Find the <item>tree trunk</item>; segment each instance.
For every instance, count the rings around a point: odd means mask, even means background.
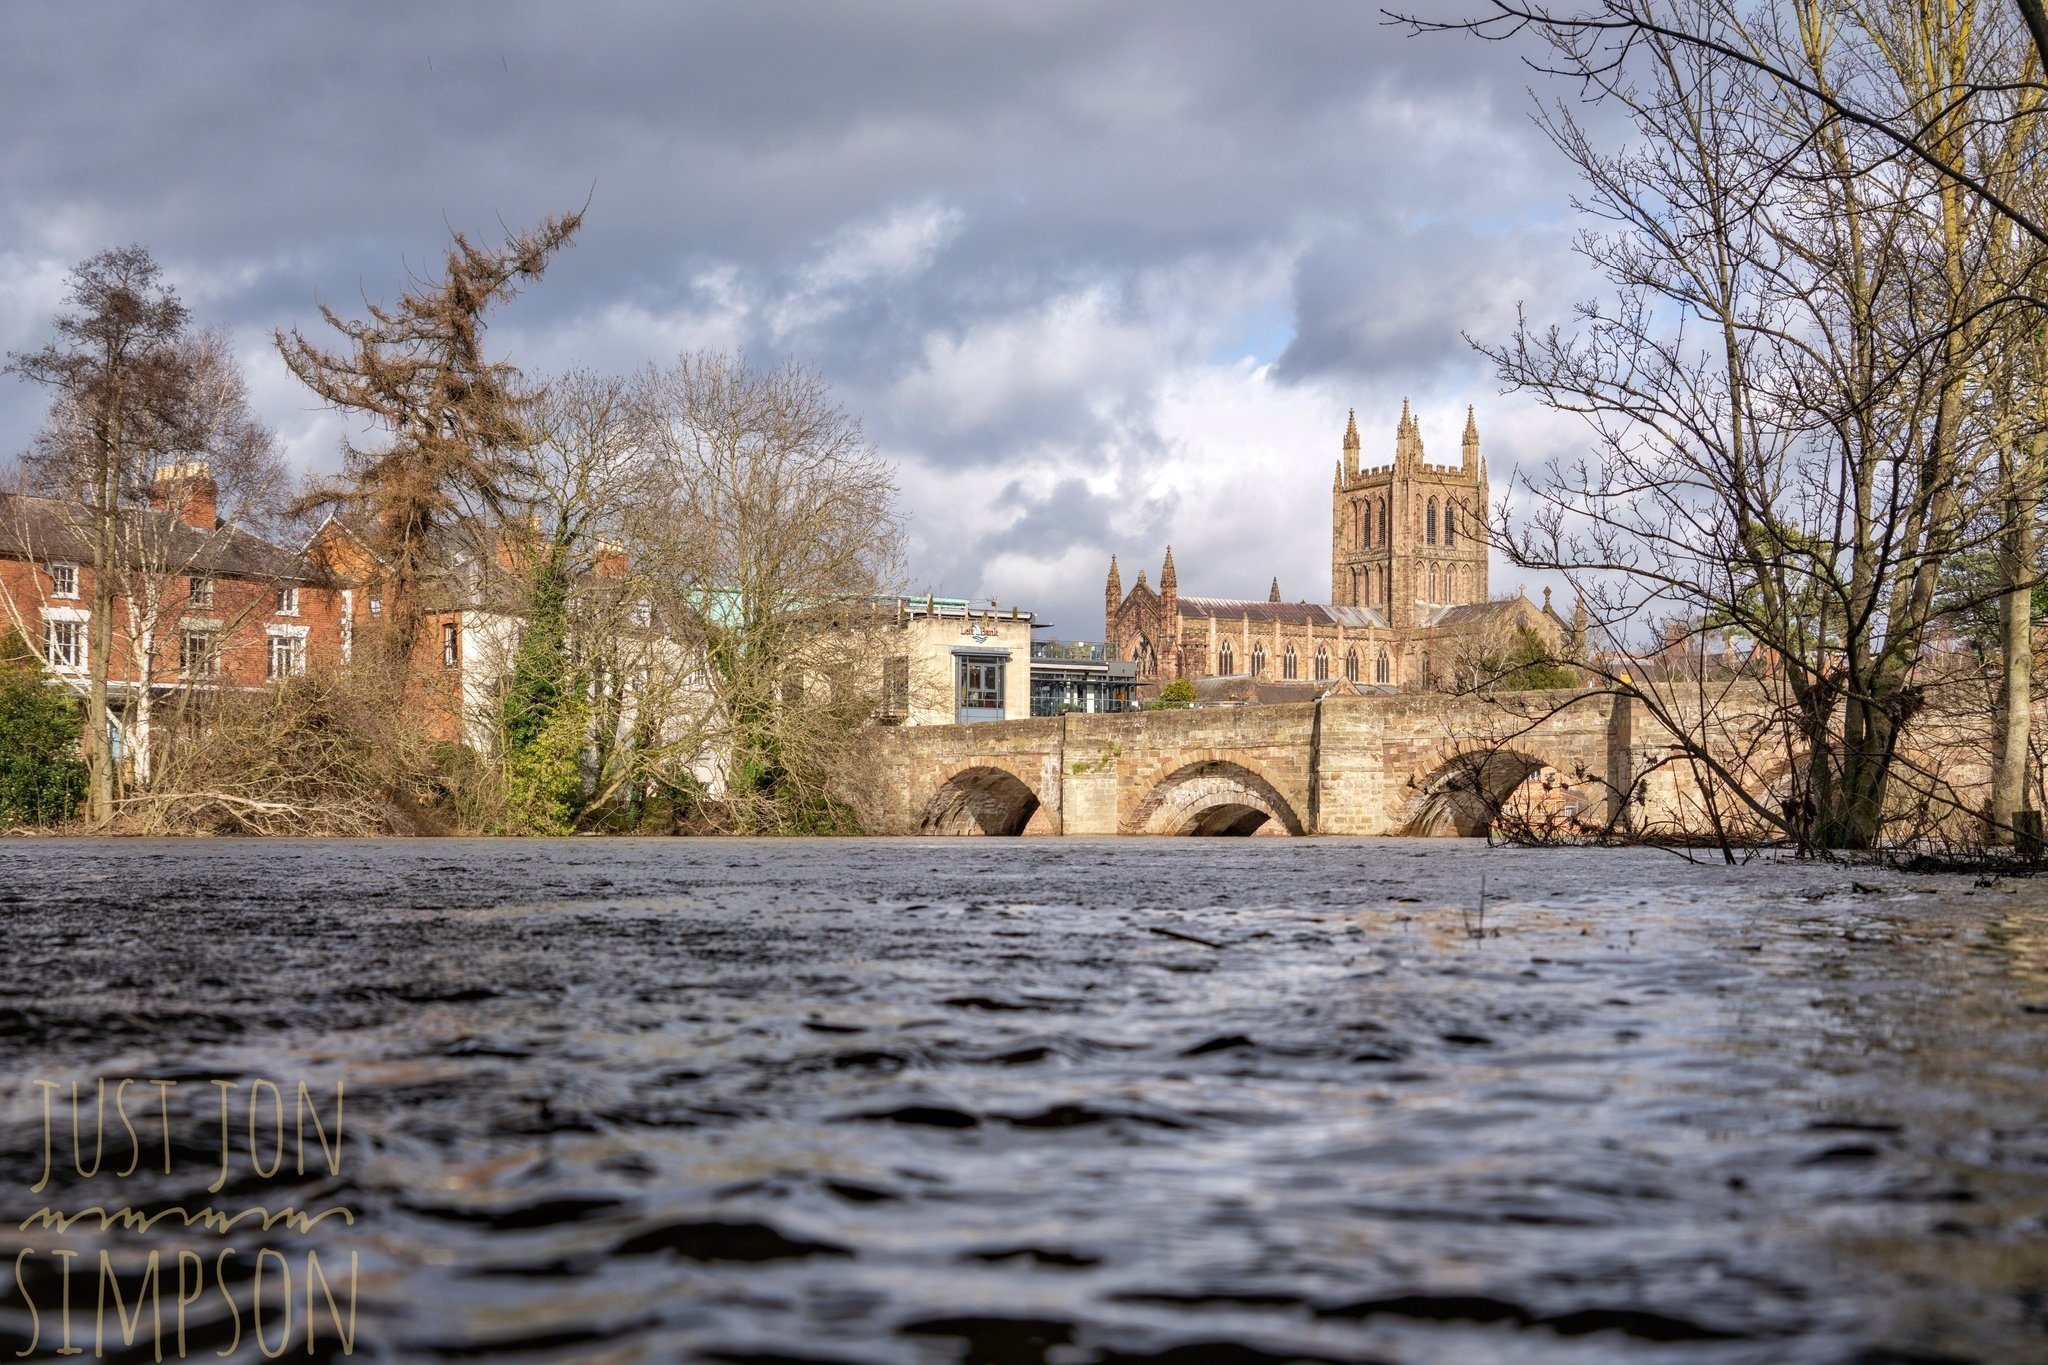
[[[127,748],[137,789],[146,788],[151,778],[151,745],[153,714],[153,688],[154,654],[156,633],[153,625],[139,633],[140,660],[136,670],[139,677],[140,689],[134,696],[132,707],[132,723],[126,727]]]
[[[2026,807],[2026,766],[2030,750],[2032,666],[2031,606],[2034,551],[2031,463],[2016,449],[2005,450],[2004,482],[2008,490],[2007,521],[2001,566],[2008,589],[2000,603],[2000,630],[2003,671],[1998,740],[1989,813],[1991,841],[1999,844],[2011,841],[2015,813]]]
[[[88,644],[89,692],[86,753],[88,768],[88,812],[92,824],[103,827],[112,821],[114,806],[114,763],[109,726],[108,684],[113,638],[114,578],[117,555],[118,463],[121,435],[117,419],[111,419],[111,429],[106,432],[94,492],[95,533],[92,602]]]

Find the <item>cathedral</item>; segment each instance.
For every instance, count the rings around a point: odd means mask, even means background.
[[[1239,678],[1311,685],[1415,689],[1449,684],[1459,659],[1501,650],[1527,629],[1556,651],[1583,634],[1583,625],[1561,619],[1550,607],[1548,591],[1541,609],[1520,594],[1496,600],[1489,593],[1486,528],[1487,478],[1475,415],[1470,408],[1456,464],[1429,463],[1419,425],[1404,399],[1390,464],[1364,465],[1355,412],[1348,421],[1332,484],[1331,599],[1328,603],[1284,602],[1275,577],[1265,599],[1182,596],[1170,546],[1154,588],[1142,570],[1127,594],[1113,555],[1105,589],[1105,638],[1116,658],[1135,661],[1140,685],[1183,679]]]

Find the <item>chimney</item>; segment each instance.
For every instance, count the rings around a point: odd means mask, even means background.
[[[629,569],[629,556],[623,548],[600,539],[595,548],[593,571],[597,577],[608,579],[621,579],[627,576]]]
[[[152,508],[161,513],[174,514],[187,525],[208,534],[218,529],[218,485],[205,461],[193,461],[169,465],[157,470],[152,481],[150,499]]]

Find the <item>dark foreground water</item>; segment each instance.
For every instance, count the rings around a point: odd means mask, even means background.
[[[0,843],[0,1356],[151,1358],[236,1358],[339,1359],[353,1292],[355,1357],[374,1360],[987,1362],[2048,1360],[2048,888],[1777,865],[1692,867],[1657,853],[1507,850],[1443,841],[954,841],[912,842]],[[287,1208],[335,1212],[304,1233],[186,1217]],[[93,1209],[175,1212],[144,1231],[100,1234]]]

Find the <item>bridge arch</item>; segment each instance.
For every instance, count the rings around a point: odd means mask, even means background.
[[[1204,759],[1184,766],[1164,777],[1145,797],[1130,822],[1130,833],[1176,835],[1245,836],[1278,828],[1289,835],[1302,835],[1306,829],[1290,803],[1270,782],[1249,767],[1228,760]]]
[[[917,832],[930,835],[1021,835],[1042,806],[1038,794],[1027,782],[1007,769],[989,764],[974,764],[949,775],[926,805]]]
[[[1416,789],[1396,821],[1394,833],[1402,835],[1478,837],[1486,835],[1505,819],[1536,828],[1570,826],[1598,803],[1573,780],[1571,771],[1530,752],[1506,747],[1455,752],[1441,759],[1414,785]]]

